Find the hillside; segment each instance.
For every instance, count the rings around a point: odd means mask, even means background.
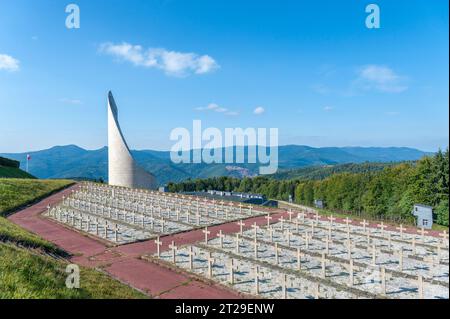
[[[281,170],[302,168],[312,166],[334,165],[348,163],[381,162],[392,162],[417,160],[428,154],[419,150],[408,148],[360,148],[356,147],[338,148],[334,147],[322,148],[315,148],[306,146],[288,145],[279,147],[279,166]],[[31,152],[32,159],[29,163],[29,172],[39,178],[73,178],[82,177],[107,180],[107,147],[96,150],[86,150],[74,145],[58,146],[46,150]],[[140,150],[142,151],[132,151],[134,157],[144,168],[156,176],[160,185],[171,181],[179,182],[190,178],[204,178],[222,176],[243,177],[257,175],[259,166],[255,164],[174,164],[170,159],[170,152],[166,151]],[[25,163],[27,153],[10,153],[1,155]],[[224,154],[224,149],[220,150]]]
[[[335,165],[317,166],[308,167],[296,169],[279,170],[277,173],[269,176],[275,179],[280,180],[292,179],[305,180],[320,180],[328,177],[334,174],[339,173],[355,173],[374,172],[381,171],[386,168],[399,164],[395,162],[383,163],[378,163],[366,163],[356,164],[352,163]]]
[[[0,178],[35,178],[35,177],[20,169],[20,162],[8,158],[0,157]]]
[[[70,184],[70,181],[49,181],[6,179],[0,179],[0,299],[8,299],[27,298],[39,299],[95,298],[146,298],[143,294],[122,284],[106,275],[95,270],[81,267],[80,272],[81,278],[80,289],[66,289],[65,282],[67,275],[65,270],[68,263],[67,254],[52,244],[10,222],[5,218],[1,216],[6,214],[10,211],[34,201]]]

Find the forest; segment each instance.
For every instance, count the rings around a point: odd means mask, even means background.
[[[219,190],[258,193],[266,195],[269,199],[288,200],[290,194],[296,203],[305,205],[313,206],[315,199],[323,199],[327,210],[336,212],[356,215],[360,217],[410,223],[414,223],[414,218],[411,213],[413,204],[418,203],[432,206],[434,210],[436,223],[448,227],[449,213],[449,149],[444,152],[440,150],[432,156],[427,156],[418,161],[387,165],[381,170],[368,169],[364,172],[359,165],[349,166],[349,170],[338,173],[334,173],[322,179],[308,179],[300,178],[281,180],[271,177],[262,176],[241,179],[230,177],[218,177],[205,179],[189,180],[179,183],[168,183],[169,191],[176,192],[201,191],[214,189]]]

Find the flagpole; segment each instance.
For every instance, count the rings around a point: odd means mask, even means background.
[[[27,154],[26,168],[26,172],[28,173],[28,167],[29,157]]]

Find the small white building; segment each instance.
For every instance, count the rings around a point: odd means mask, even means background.
[[[417,221],[417,227],[421,228],[430,229],[432,228],[433,222],[433,208],[430,206],[419,204],[415,204],[413,208],[412,214],[416,217]]]

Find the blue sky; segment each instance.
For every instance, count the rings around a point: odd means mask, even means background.
[[[448,146],[449,86],[448,0],[346,1],[208,1],[204,0],[188,1],[114,1],[110,0],[72,1],[80,6],[81,29],[66,29],[66,1],[46,1],[0,0],[0,152],[14,152],[43,149],[56,145],[75,144],[92,150],[107,144],[106,94],[111,88],[118,104],[121,126],[132,149],[169,149],[173,143],[168,136],[174,127],[191,128],[193,119],[201,119],[204,127],[279,127],[279,144],[299,144],[315,146],[409,146],[431,151]],[[378,4],[381,11],[381,29],[367,29],[365,6],[370,3]]]

